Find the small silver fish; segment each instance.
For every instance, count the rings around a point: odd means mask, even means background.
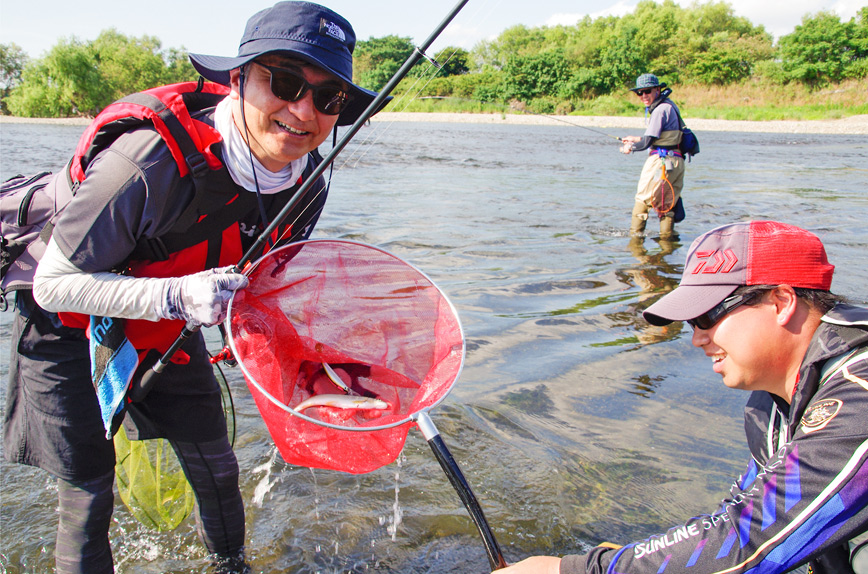
[[[380,399],[356,396],[332,394],[321,394],[312,396],[295,406],[293,410],[301,412],[308,408],[325,406],[342,409],[373,410],[379,410],[388,409],[390,404]]]
[[[329,364],[324,362],[322,365],[325,372],[329,379],[337,386],[347,394],[350,395],[358,396],[358,393],[352,390],[341,378],[334,370]]]

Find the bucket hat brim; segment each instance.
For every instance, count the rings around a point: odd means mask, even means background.
[[[635,87],[629,89],[634,93],[644,89],[653,88],[655,87],[661,89],[666,88],[666,83],[660,82],[657,76],[653,74],[648,73],[638,76]]]
[[[377,97],[378,93],[361,87],[353,83],[351,79],[331,68],[323,62],[306,52],[299,52],[289,49],[273,50],[272,52],[285,54],[304,61],[328,72],[339,78],[345,83],[352,98],[346,109],[339,115],[336,125],[345,126],[353,124],[364,112]],[[264,52],[245,56],[235,57],[226,57],[198,54],[189,54],[189,58],[197,72],[207,80],[227,86],[230,84],[230,71],[245,65],[268,52]],[[388,96],[374,113],[380,111],[392,98]]]

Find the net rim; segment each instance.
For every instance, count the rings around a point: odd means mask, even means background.
[[[461,354],[457,372],[440,397],[430,405],[408,414],[405,418],[385,425],[348,427],[312,418],[284,404],[263,388],[247,369],[242,360],[237,360],[238,365],[244,374],[247,381],[251,384],[266,398],[273,404],[289,414],[317,425],[337,430],[353,432],[368,432],[385,430],[416,422],[420,414],[430,411],[444,401],[451,391],[463,369],[466,352],[466,343],[460,318],[452,302],[433,280],[416,266],[382,248],[361,242],[341,239],[314,239],[290,243],[268,252],[251,264],[249,268],[244,270],[244,274],[249,276],[258,267],[260,263],[281,250],[289,248],[297,248],[306,244],[323,243],[338,243],[373,249],[406,265],[426,279],[447,305],[456,323],[461,339]],[[230,348],[235,358],[239,356],[231,326],[231,320],[233,313],[234,293],[232,299],[230,299],[224,324]]]

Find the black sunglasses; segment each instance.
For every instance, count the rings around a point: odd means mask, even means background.
[[[310,90],[313,95],[314,107],[320,112],[327,115],[338,115],[344,111],[351,100],[351,95],[338,86],[328,85],[314,85],[310,83],[296,71],[284,68],[270,66],[255,62],[260,66],[268,70],[270,74],[270,87],[272,92],[277,98],[289,102],[295,102],[299,100]]]
[[[706,330],[710,329],[722,319],[726,315],[738,307],[750,303],[761,293],[757,291],[752,291],[742,294],[733,295],[725,299],[719,304],[704,314],[692,319],[686,321],[691,327]]]
[[[655,88],[649,88],[645,89],[635,90],[635,93],[640,96],[643,95],[647,95],[652,93],[654,89]]]

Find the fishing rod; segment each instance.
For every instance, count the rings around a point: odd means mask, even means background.
[[[621,137],[615,136],[599,130],[565,120],[556,116],[548,115],[537,113],[523,109],[513,104],[509,104],[509,109],[525,114],[541,117],[560,122],[575,127],[581,128],[622,142],[623,140]],[[424,96],[417,98],[421,100],[430,99],[436,99],[443,100],[450,99],[480,103],[485,103],[480,100],[469,98],[464,98],[449,96]]]

